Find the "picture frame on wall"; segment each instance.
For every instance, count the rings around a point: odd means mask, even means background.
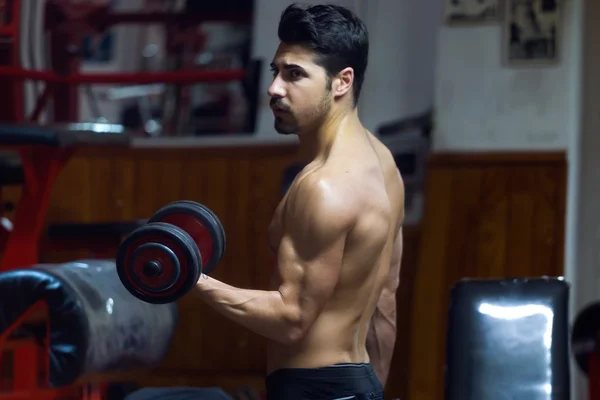
[[[503,38],[505,61],[508,65],[514,66],[523,65],[555,64],[559,61],[560,39],[560,4],[558,0],[506,0],[505,19]]]
[[[447,24],[480,24],[491,23],[500,21],[501,13],[502,9],[501,4],[501,0],[445,0],[445,19]]]

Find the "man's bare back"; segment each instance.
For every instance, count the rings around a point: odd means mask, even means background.
[[[388,149],[368,131],[339,134],[325,157],[313,161],[299,173],[276,210],[269,228],[269,243],[280,261],[274,272],[272,289],[277,289],[285,277],[291,274],[307,274],[306,286],[316,284],[324,297],[324,305],[308,331],[300,340],[289,343],[270,341],[268,348],[268,372],[283,368],[313,368],[342,363],[370,363],[371,359],[366,344],[373,314],[381,299],[383,288],[397,287],[399,262],[392,264],[392,256],[398,257],[402,240],[397,240],[404,217],[404,191],[400,174]],[[313,278],[296,263],[284,261],[298,258],[296,249],[304,244],[291,241],[286,235],[295,224],[298,231],[304,231],[308,247],[316,249],[328,246],[334,250],[319,253],[315,250],[314,256],[341,258],[340,267],[335,271],[317,273]],[[329,215],[323,215],[320,221],[307,220],[312,206],[321,207],[323,202],[339,209]],[[315,245],[314,241],[325,236],[329,242],[324,246]],[[322,230],[333,230],[328,235],[322,235]],[[327,268],[335,264],[337,260],[332,260]]]

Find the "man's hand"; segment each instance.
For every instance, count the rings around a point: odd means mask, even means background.
[[[213,308],[226,317],[271,340],[287,344],[295,343],[305,336],[328,300],[337,284],[342,262],[346,237],[354,223],[356,214],[342,190],[335,187],[334,183],[314,173],[304,178],[302,182],[291,191],[286,202],[281,222],[284,231],[277,253],[277,263],[281,283],[277,291],[266,291],[242,289],[225,284],[211,277],[201,278],[197,285],[201,297]]]

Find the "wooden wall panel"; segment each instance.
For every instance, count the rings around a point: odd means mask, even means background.
[[[446,319],[450,289],[460,278],[497,278],[559,276],[563,275],[563,257],[565,218],[566,178],[566,162],[564,154],[515,154],[439,155],[432,158],[429,166],[426,190],[424,218],[421,228],[420,250],[413,291],[411,320],[408,400],[426,400],[443,399]]]

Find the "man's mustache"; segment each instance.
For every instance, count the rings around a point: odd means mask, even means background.
[[[281,99],[277,98],[271,98],[270,102],[270,106],[273,108],[275,108],[282,111],[288,112],[290,111],[290,107],[284,104]]]

